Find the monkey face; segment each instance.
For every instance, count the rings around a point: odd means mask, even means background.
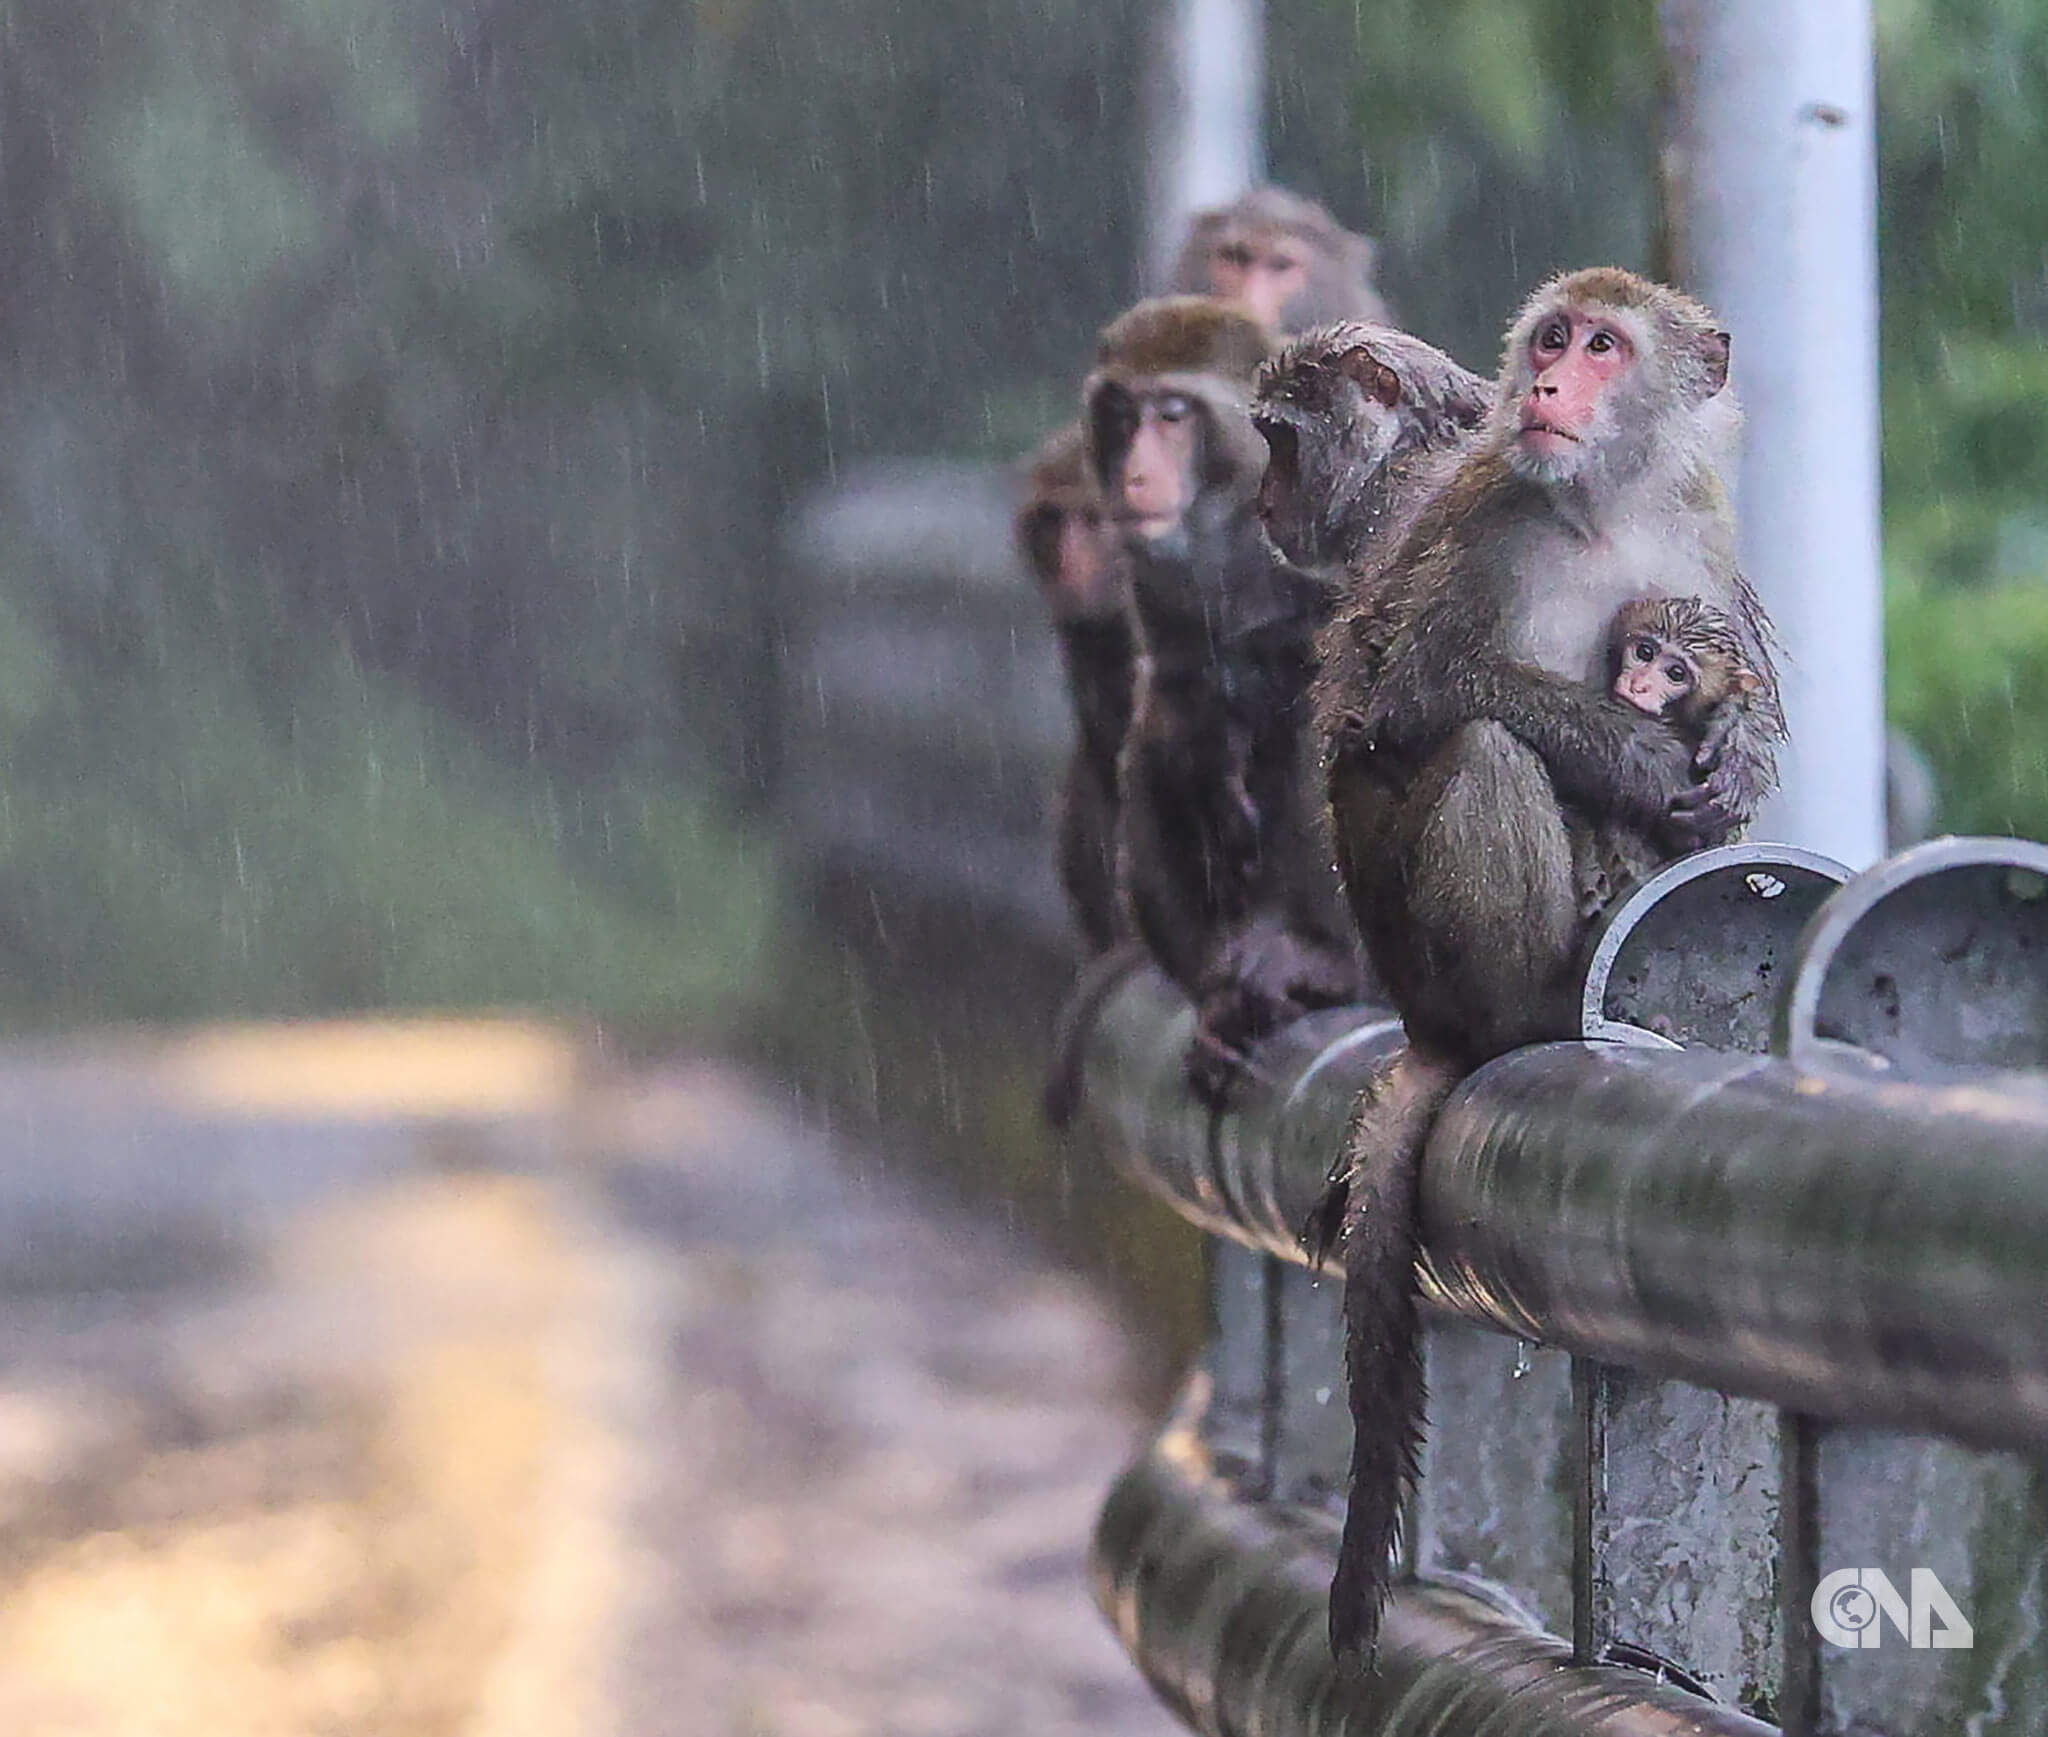
[[[1288,310],[1308,286],[1313,259],[1306,241],[1285,231],[1228,229],[1219,235],[1209,257],[1208,272],[1212,294],[1237,304],[1269,327],[1286,329]]]
[[[1113,502],[1120,518],[1136,535],[1153,541],[1173,532],[1198,490],[1201,449],[1199,420],[1195,404],[1181,393],[1159,392],[1138,399],[1136,420],[1116,475]]]
[[[1693,694],[1699,686],[1700,672],[1693,658],[1682,648],[1658,636],[1638,631],[1624,636],[1620,647],[1619,666],[1614,685],[1615,695],[1650,716],[1662,716]]]
[[[1539,319],[1528,345],[1529,384],[1520,404],[1519,443],[1523,451],[1539,459],[1554,459],[1602,434],[1616,384],[1633,366],[1636,348],[1622,323],[1597,311],[1566,307]]]

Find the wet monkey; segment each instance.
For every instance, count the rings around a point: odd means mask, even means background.
[[[1475,1065],[1521,1043],[1571,1034],[1570,971],[1586,926],[1573,876],[1572,824],[1626,826],[1660,861],[1730,836],[1773,786],[1781,724],[1765,614],[1735,559],[1733,513],[1723,481],[1739,419],[1728,387],[1729,335],[1692,299],[1618,269],[1594,269],[1551,280],[1532,296],[1509,329],[1493,406],[1483,430],[1425,502],[1374,582],[1355,591],[1325,639],[1316,710],[1346,887],[1372,959],[1406,1024],[1410,1045],[1362,1097],[1348,1149],[1310,1235],[1342,1246],[1354,1445],[1351,1497],[1330,1606],[1331,1640],[1341,1662],[1362,1665],[1375,1649],[1403,1488],[1413,1477],[1424,1403],[1414,1288],[1416,1175],[1427,1127],[1451,1086]],[[1606,670],[1612,624],[1624,604],[1643,598],[1689,597],[1722,615],[1756,686],[1704,756],[1679,725],[1615,696]]]
[[[1348,318],[1386,323],[1389,312],[1375,285],[1376,248],[1372,240],[1344,229],[1322,205],[1276,186],[1252,190],[1231,203],[1197,214],[1175,269],[1173,287],[1179,293],[1212,295],[1240,305],[1276,332],[1296,332],[1316,323]]]
[[[1084,417],[1097,483],[1124,540],[1140,653],[1137,699],[1122,764],[1118,875],[1133,926],[1152,956],[1198,1006],[1191,1079],[1210,1102],[1220,1099],[1251,1041],[1301,1012],[1357,998],[1360,961],[1318,833],[1320,803],[1302,775],[1314,637],[1330,611],[1327,587],[1275,556],[1258,523],[1257,492],[1267,453],[1247,410],[1249,378],[1272,344],[1263,327],[1209,298],[1171,298],[1139,307],[1104,338],[1107,360],[1087,384]],[[1164,336],[1191,319],[1215,326],[1218,341],[1201,367],[1147,368],[1176,347],[1140,339],[1148,328]]]
[[[1747,666],[1740,636],[1729,617],[1692,598],[1641,598],[1621,607],[1610,628],[1606,673],[1613,696],[1647,714],[1677,723],[1693,747],[1696,767],[1711,766],[1742,711],[1762,689],[1762,679]],[[1572,826],[1575,878],[1583,917],[1596,917],[1621,891],[1661,866],[1644,835],[1625,826]]]
[[[1067,1125],[1080,1104],[1082,1049],[1095,1012],[1146,950],[1134,938],[1118,864],[1122,789],[1121,750],[1134,705],[1137,676],[1137,628],[1130,595],[1129,529],[1121,509],[1114,517],[1090,464],[1085,428],[1079,423],[1050,439],[1034,465],[1032,487],[1017,522],[1020,545],[1042,584],[1060,637],[1078,737],[1063,783],[1058,836],[1061,878],[1093,954],[1061,1013],[1044,1099],[1045,1113],[1055,1128]],[[1141,304],[1110,324],[1099,337],[1094,380],[1135,385],[1160,375],[1192,374],[1214,386],[1247,381],[1273,345],[1269,332],[1243,312],[1211,298],[1166,298]],[[1174,460],[1162,471],[1156,453],[1135,467],[1137,489],[1157,489],[1177,474]],[[1170,510],[1155,528],[1164,534],[1178,518]]]
[[[1762,679],[1746,665],[1741,635],[1729,617],[1692,597],[1641,598],[1621,607],[1610,629],[1608,671],[1614,695],[1649,715],[1671,718],[1694,736],[1700,765],[1711,764],[1713,752],[1737,720],[1738,711],[1762,689]]]
[[[1121,551],[1109,529],[1087,465],[1082,429],[1075,423],[1051,436],[1030,464],[1026,493],[1015,522],[1019,549],[1040,587],[1059,645],[1075,728],[1075,743],[1062,775],[1057,814],[1057,858],[1062,886],[1090,956],[1104,953],[1126,935],[1115,888],[1117,765],[1132,706],[1136,653],[1134,633],[1125,605],[1127,585]]]
[[[1363,561],[1369,547],[1387,539],[1441,457],[1481,424],[1491,404],[1492,385],[1420,339],[1383,325],[1349,319],[1310,329],[1283,347],[1258,373],[1252,415],[1269,451],[1258,503],[1266,531],[1285,559],[1310,570],[1348,570]]]
[[[1127,935],[1114,876],[1119,757],[1132,710],[1136,676],[1136,631],[1129,609],[1128,560],[1090,468],[1084,429],[1077,422],[1051,436],[1032,461],[1026,495],[1015,524],[1019,548],[1040,586],[1060,645],[1076,728],[1076,745],[1063,781],[1058,837],[1061,880],[1091,954],[1103,952]],[[1099,340],[1097,369],[1133,377],[1183,368],[1248,376],[1271,346],[1267,334],[1246,317],[1215,302],[1151,303],[1108,326]]]

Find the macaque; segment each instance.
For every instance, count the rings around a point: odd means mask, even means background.
[[[1587,926],[1573,878],[1572,824],[1629,828],[1658,862],[1724,839],[1748,820],[1775,782],[1774,744],[1784,736],[1764,610],[1736,562],[1734,517],[1723,479],[1739,420],[1727,382],[1730,337],[1696,301],[1623,271],[1597,268],[1552,280],[1534,293],[1509,329],[1492,414],[1325,636],[1317,710],[1344,883],[1371,959],[1404,1019],[1409,1045],[1363,1095],[1347,1150],[1307,1236],[1342,1247],[1354,1448],[1349,1509],[1329,1607],[1332,1649],[1347,1668],[1366,1666],[1375,1652],[1404,1488],[1413,1477],[1424,1408],[1414,1277],[1418,1165],[1430,1124],[1453,1084],[1478,1064],[1520,1044],[1572,1035],[1571,967]],[[1722,616],[1756,685],[1706,749],[1675,718],[1653,717],[1614,693],[1606,669],[1611,625],[1623,604],[1641,598],[1691,598]]]
[[[1386,324],[1390,315],[1374,284],[1376,246],[1368,238],[1345,230],[1320,203],[1269,185],[1248,192],[1230,204],[1197,214],[1175,270],[1173,288],[1180,293],[1211,295],[1240,306],[1273,331],[1290,334],[1317,323],[1351,318]]]
[[[1342,573],[1361,565],[1370,546],[1386,542],[1443,455],[1481,424],[1491,403],[1492,385],[1425,342],[1391,328],[1360,321],[1343,321],[1306,331],[1260,368],[1251,415],[1269,450],[1259,496],[1260,515],[1273,544],[1287,560],[1309,571]]]
[[[1613,695],[1647,715],[1668,718],[1680,726],[1693,746],[1696,767],[1711,767],[1741,711],[1762,688],[1761,678],[1745,664],[1742,642],[1728,617],[1692,598],[1642,598],[1621,607],[1610,629],[1607,669]],[[1575,876],[1582,918],[1597,918],[1621,891],[1655,871],[1660,862],[1641,834],[1624,826],[1571,826]]]
[[[1248,378],[1272,346],[1260,325],[1212,300],[1172,298],[1142,305],[1105,334],[1105,362],[1087,382],[1084,419],[1097,484],[1124,541],[1141,652],[1136,703],[1122,761],[1119,878],[1133,926],[1150,953],[1198,1007],[1190,1079],[1209,1102],[1220,1102],[1254,1039],[1305,1011],[1357,998],[1361,965],[1317,831],[1318,808],[1302,778],[1314,636],[1329,614],[1329,589],[1276,556],[1260,529],[1256,497],[1266,453],[1247,410]],[[1193,348],[1174,335],[1198,328],[1209,334],[1200,366],[1145,367]]]
[[[1076,729],[1075,743],[1062,779],[1057,820],[1057,857],[1062,886],[1090,956],[1105,953],[1127,934],[1115,888],[1117,766],[1132,707],[1136,654],[1134,636],[1125,606],[1127,585],[1121,549],[1107,528],[1099,496],[1087,471],[1085,445],[1078,424],[1053,434],[1036,456],[1029,472],[1029,492],[1016,520],[1018,546],[1041,588],[1060,647]]]
[[[1034,571],[1061,576],[1046,592],[1064,649],[1079,738],[1063,791],[1059,837],[1061,877],[1093,953],[1061,1012],[1043,1102],[1050,1125],[1064,1129],[1080,1105],[1085,1041],[1096,1012],[1146,950],[1133,936],[1117,865],[1122,800],[1121,750],[1135,698],[1137,653],[1126,550],[1120,525],[1111,524],[1088,458],[1085,432],[1079,424],[1047,444],[1035,473],[1035,489],[1019,520],[1019,536]],[[1247,381],[1272,348],[1272,336],[1254,320],[1214,298],[1181,297],[1142,303],[1102,331],[1097,354],[1097,377],[1135,381],[1181,371]]]

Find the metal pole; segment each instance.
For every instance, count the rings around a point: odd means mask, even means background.
[[[1263,0],[1166,0],[1160,10],[1151,80],[1151,180],[1148,282],[1155,289],[1168,282],[1193,212],[1234,199],[1263,176],[1262,123],[1264,63]]]
[[[1744,559],[1778,625],[1786,649],[1785,694],[1792,736],[1781,793],[1756,824],[1756,836],[1785,839],[1862,868],[1884,851],[1884,741],[1878,483],[1876,193],[1871,0],[1663,0],[1672,100],[1670,227],[1676,274],[1729,323],[1748,432],[1738,487]]]

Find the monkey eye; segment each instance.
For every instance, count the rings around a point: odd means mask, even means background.
[[[1247,245],[1240,243],[1226,244],[1217,250],[1217,257],[1227,264],[1242,268],[1247,267],[1252,263],[1252,253]]]
[[[1183,422],[1192,412],[1192,404],[1186,397],[1178,395],[1165,395],[1156,401],[1156,411],[1161,420],[1171,423]]]
[[[1647,664],[1653,661],[1657,653],[1657,646],[1654,641],[1646,638],[1638,638],[1630,642],[1629,652],[1633,660],[1638,663]]]
[[[1592,334],[1586,347],[1589,353],[1604,354],[1616,349],[1617,345],[1614,335],[1604,330],[1599,330]]]
[[[1569,345],[1569,328],[1563,320],[1552,320],[1540,329],[1537,338],[1537,348],[1549,351],[1561,351]]]
[[[1683,664],[1674,662],[1666,666],[1663,673],[1668,681],[1675,687],[1689,687],[1691,682],[1691,671]]]

